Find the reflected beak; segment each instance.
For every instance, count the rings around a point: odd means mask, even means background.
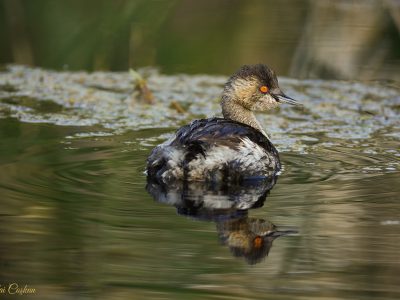
[[[277,102],[284,103],[292,105],[303,106],[298,101],[289,97],[282,93],[280,94],[275,94],[274,97],[277,101]]]
[[[295,230],[287,230],[285,231],[275,231],[270,234],[273,238],[275,238],[286,235],[292,234],[296,234],[299,232]]]

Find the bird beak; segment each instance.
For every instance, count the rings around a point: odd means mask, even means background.
[[[277,102],[284,103],[292,105],[300,106],[303,104],[300,104],[297,100],[293,99],[282,93],[280,94],[275,94],[274,97],[277,101]]]

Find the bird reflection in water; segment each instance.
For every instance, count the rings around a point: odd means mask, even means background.
[[[277,179],[275,175],[267,179],[244,182],[235,185],[198,182],[189,182],[185,181],[167,185],[148,178],[146,189],[153,197],[156,201],[176,206],[178,214],[187,216],[198,220],[213,221],[216,223],[219,239],[221,243],[229,247],[233,255],[237,257],[243,257],[250,264],[255,264],[261,262],[268,254],[274,240],[278,237],[298,232],[293,230],[279,231],[276,226],[267,220],[249,217],[248,214],[249,209],[262,207],[270,191],[275,184]]]
[[[292,233],[297,233],[295,230],[279,231],[276,226],[267,220],[245,216],[244,217],[217,223],[217,226],[219,237],[223,244],[227,245],[230,249],[233,255],[237,257],[244,257],[249,264],[254,264],[262,261],[268,254],[274,240],[278,237]]]

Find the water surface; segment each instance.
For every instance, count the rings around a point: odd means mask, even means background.
[[[0,222],[0,285],[15,282],[35,287],[38,293],[28,296],[43,299],[221,299],[399,299],[400,246],[399,123],[400,95],[397,86],[380,83],[280,79],[283,91],[305,104],[303,108],[284,107],[259,117],[281,154],[284,170],[264,202],[257,207],[234,215],[196,216],[173,203],[156,201],[146,190],[145,159],[153,147],[170,136],[177,127],[195,118],[217,114],[219,93],[226,78],[211,76],[166,76],[151,70],[142,70],[158,102],[153,105],[139,103],[132,92],[132,80],[128,73],[84,73],[56,72],[13,66],[3,70],[0,76],[0,186],[1,201]],[[228,223],[241,218],[251,229],[254,223],[294,232],[273,241],[268,255],[256,262],[234,252],[226,242]],[[170,104],[177,101],[187,112],[179,113]]]

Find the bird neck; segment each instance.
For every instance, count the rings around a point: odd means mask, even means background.
[[[254,113],[250,110],[237,103],[231,99],[223,96],[221,103],[222,109],[222,113],[224,118],[239,122],[250,126],[261,132],[265,136],[268,138],[268,136],[257,119],[256,118]]]

